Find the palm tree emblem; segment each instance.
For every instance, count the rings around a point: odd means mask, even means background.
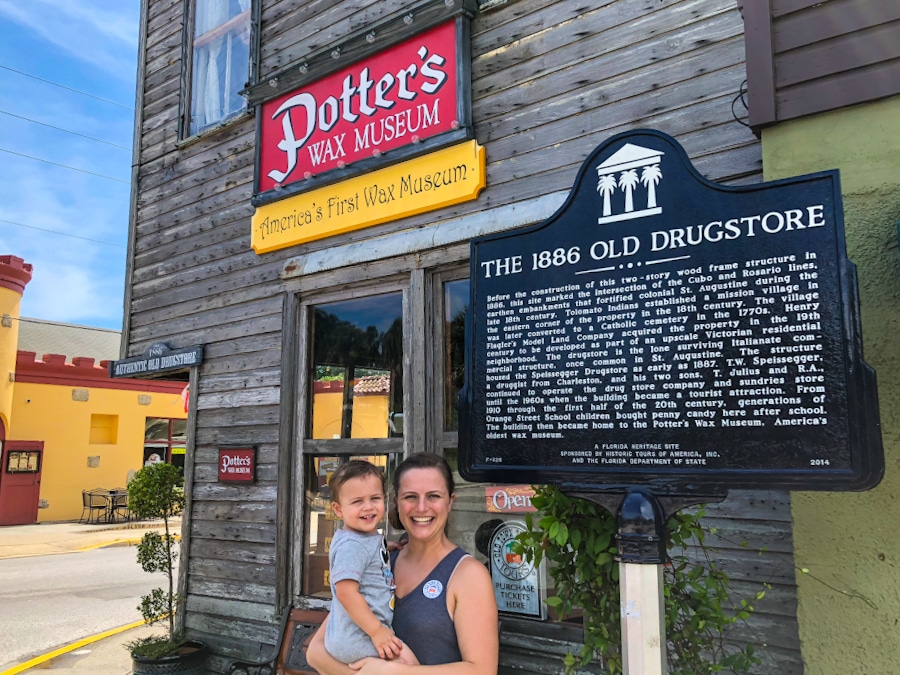
[[[634,168],[621,172],[618,183],[619,187],[622,187],[625,193],[625,212],[631,212],[634,210],[633,203],[633,189],[640,183],[637,172]]]
[[[660,182],[662,175],[659,164],[654,164],[645,167],[642,171],[641,176],[641,182],[648,189],[647,204],[647,209],[654,208],[657,206],[656,199],[656,185]]]
[[[614,175],[608,174],[600,176],[598,183],[597,191],[600,192],[603,198],[603,216],[609,216],[611,213],[611,206],[610,199],[611,195],[616,189],[617,185],[617,181]]]
[[[598,214],[598,224],[611,223],[657,215],[663,212],[661,207],[657,206],[657,187],[662,181],[661,158],[666,153],[652,148],[639,146],[631,143],[626,143],[596,167],[598,178],[596,190],[602,197],[602,215]],[[635,200],[643,203],[643,197],[635,197],[635,192],[643,184],[647,192],[647,207],[635,206]],[[623,193],[623,197],[618,196],[619,192]]]

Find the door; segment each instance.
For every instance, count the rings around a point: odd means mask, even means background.
[[[5,441],[0,452],[0,513],[0,526],[11,525],[31,524],[37,521],[42,465],[43,441]]]

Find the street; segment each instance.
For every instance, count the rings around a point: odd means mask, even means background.
[[[119,546],[74,553],[0,560],[0,661],[0,672],[18,663],[88,636],[140,620],[139,598],[153,587],[165,585],[165,575],[144,573],[135,561],[136,547]]]

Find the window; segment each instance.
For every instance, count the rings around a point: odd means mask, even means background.
[[[183,419],[155,418],[146,418],[143,460],[144,464],[162,462],[167,462],[183,468],[185,462],[187,421]]]
[[[92,445],[103,444],[117,444],[118,415],[91,414],[89,443]]]
[[[190,77],[187,89],[190,105],[185,126],[185,136],[191,136],[245,111],[247,101],[237,93],[247,84],[250,66],[251,0],[187,0],[194,3],[193,28],[190,53]]]
[[[403,357],[402,293],[389,293],[369,297],[313,306],[312,314],[313,324],[312,422],[311,439],[380,438],[400,437],[403,432],[403,399],[402,395]]]
[[[360,291],[356,289],[337,289],[335,293],[306,300],[304,314],[309,336],[306,397],[306,429],[303,442],[304,510],[303,575],[294,582],[299,593],[308,597],[329,598],[328,555],[332,534],[340,525],[332,510],[328,482],[334,470],[349,459],[364,459],[384,468],[388,482],[403,451],[405,437],[403,425],[405,361],[404,307],[407,291],[404,283],[388,283]]]

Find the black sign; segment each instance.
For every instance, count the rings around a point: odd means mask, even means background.
[[[131,377],[143,377],[157,373],[184,369],[194,366],[199,366],[203,358],[203,346],[197,346],[175,349],[171,349],[166,343],[154,343],[140,356],[109,362],[109,373],[111,378]]]
[[[727,187],[701,178],[674,138],[645,129],[616,136],[597,148],[582,166],[566,203],[547,222],[473,240],[471,248],[471,296],[467,336],[466,386],[460,398],[461,473],[469,480],[603,486],[644,485],[662,493],[690,493],[715,487],[864,490],[878,483],[884,469],[874,371],[862,359],[855,268],[846,257],[838,174],[834,171],[744,187]]]

